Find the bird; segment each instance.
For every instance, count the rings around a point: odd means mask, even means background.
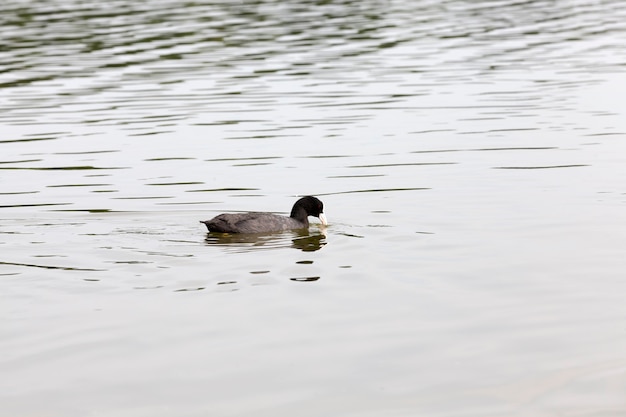
[[[299,229],[304,229],[309,227],[308,216],[318,217],[323,225],[328,225],[325,215],[323,211],[324,207],[322,201],[312,196],[305,196],[296,201],[292,209],[289,217],[265,212],[229,213],[221,214],[209,220],[199,221],[207,226],[208,232],[231,233],[267,233]]]

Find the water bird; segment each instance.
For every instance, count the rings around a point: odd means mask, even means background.
[[[323,209],[323,203],[315,197],[311,196],[305,196],[296,201],[292,209],[289,217],[265,212],[229,213],[221,214],[209,220],[199,221],[207,226],[208,232],[235,233],[267,233],[298,229],[309,228],[308,216],[318,217],[323,226],[328,224]]]

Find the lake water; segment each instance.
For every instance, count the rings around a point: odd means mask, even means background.
[[[220,1],[212,2],[154,1],[4,0],[1,6],[0,127],[0,416],[77,417],[254,416],[605,417],[626,415],[626,46],[626,5],[620,0],[471,1],[455,0]],[[262,236],[212,236],[198,222],[222,212],[255,210],[287,213],[299,195],[316,195],[324,202],[330,227]]]

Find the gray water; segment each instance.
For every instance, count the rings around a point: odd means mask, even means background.
[[[76,417],[91,416],[472,416],[626,416],[626,105],[626,5],[620,0],[470,1],[174,1],[4,0],[0,6],[0,198],[0,416]],[[255,210],[288,213],[298,196],[312,194],[324,200],[329,228],[314,223],[308,231],[259,236],[210,236],[199,222],[222,212]]]

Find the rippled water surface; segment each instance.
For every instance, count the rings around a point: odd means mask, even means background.
[[[176,1],[4,0],[0,6],[0,288],[0,416],[443,416],[626,416],[626,168],[626,5],[620,0],[482,1]],[[314,194],[324,201],[329,228],[314,223],[308,231],[253,236],[209,235],[199,222],[224,211],[269,211],[287,214],[298,195]]]

